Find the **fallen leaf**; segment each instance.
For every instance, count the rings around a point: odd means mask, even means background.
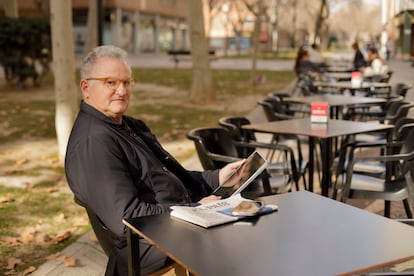
[[[2,237],[1,239],[2,243],[13,246],[21,244],[21,242],[20,242],[18,237],[11,237],[5,236],[7,237]]]
[[[23,275],[27,275],[35,271],[37,268],[33,266],[31,266],[29,267],[23,271]]]
[[[20,167],[25,164],[29,162],[30,161],[26,158],[19,158],[21,159],[17,159],[15,162],[15,167],[18,167],[16,168]]]
[[[23,230],[19,239],[21,242],[25,244],[30,243],[35,241],[35,237],[38,231],[34,228],[32,227],[28,227]]]
[[[37,232],[35,235],[35,243],[38,244],[44,244],[51,241],[53,239],[46,233]]]
[[[15,170],[8,170],[3,173],[6,175],[13,175],[17,173],[17,171]]]
[[[32,190],[32,185],[28,182],[23,182],[22,185],[24,189],[28,191]]]
[[[57,222],[61,222],[65,221],[65,215],[62,213],[58,214],[58,215],[54,217],[54,221]]]
[[[51,158],[53,157],[50,157],[46,158],[46,159],[49,164],[53,165],[57,163],[59,163],[59,159],[55,157]]]
[[[1,197],[0,198],[0,203],[7,203],[15,201],[13,200],[15,199],[10,196],[3,196]]]
[[[71,236],[71,231],[69,230],[65,230],[61,232],[56,235],[53,239],[53,241],[54,243],[58,243],[67,239]]]
[[[47,188],[44,190],[48,193],[54,193],[58,191],[59,190],[55,187],[50,187],[48,188]]]
[[[58,252],[58,253],[53,254],[46,257],[47,260],[50,260],[58,258],[58,257],[62,254]]]
[[[66,256],[62,256],[58,258],[66,267],[73,267],[77,266],[77,259],[70,257]]]
[[[12,257],[10,258],[9,258],[7,262],[8,264],[6,268],[6,269],[10,269],[10,270],[15,268],[18,265],[24,263],[21,260],[21,259],[16,258]]]

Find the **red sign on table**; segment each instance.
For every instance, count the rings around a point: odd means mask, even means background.
[[[312,124],[313,123],[326,123],[328,122],[329,114],[328,103],[326,102],[314,102],[312,103],[311,104],[311,112],[310,116]]]

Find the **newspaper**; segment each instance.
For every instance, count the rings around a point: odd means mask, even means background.
[[[172,218],[173,217],[198,225],[206,228],[218,225],[236,221],[244,217],[239,216],[234,216],[231,214],[231,210],[243,201],[251,201],[251,200],[244,198],[239,194],[225,199],[194,207],[182,206],[172,206],[171,208],[172,210],[170,214]],[[261,214],[277,210],[277,205],[266,205]]]

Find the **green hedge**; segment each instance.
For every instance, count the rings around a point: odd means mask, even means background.
[[[17,18],[0,17],[0,22],[0,54],[0,63],[5,70],[7,82],[16,82],[23,84],[26,78],[32,77],[38,82],[39,74],[35,69],[35,63],[40,64],[40,68],[43,68],[43,74],[48,71],[51,58],[51,50],[50,27],[48,20],[41,19]]]

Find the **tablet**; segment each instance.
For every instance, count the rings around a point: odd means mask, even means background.
[[[254,152],[247,158],[245,163],[240,167],[221,185],[213,191],[213,194],[225,198],[241,193],[248,185],[260,175],[267,166],[267,162],[258,152]]]

